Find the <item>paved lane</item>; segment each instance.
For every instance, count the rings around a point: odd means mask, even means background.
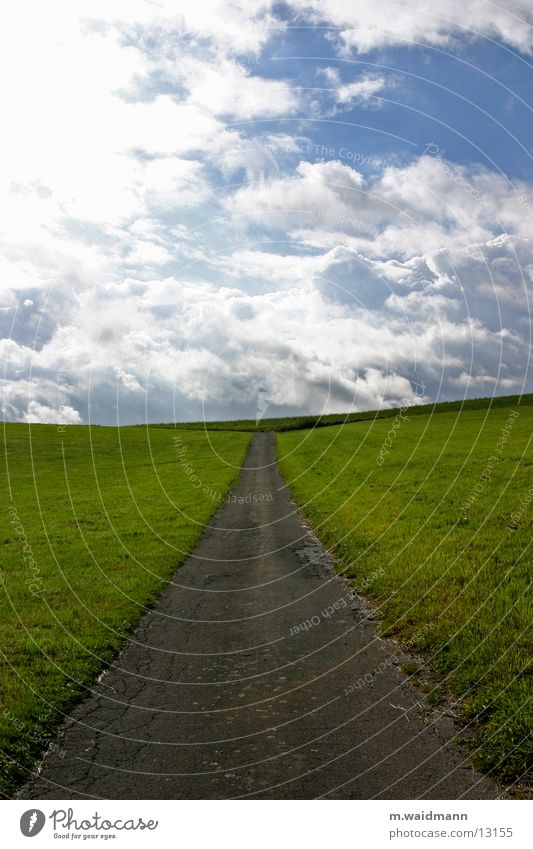
[[[202,540],[164,592],[156,608],[146,615],[126,648],[65,725],[57,749],[46,756],[39,774],[22,789],[21,798],[318,798],[497,798],[498,788],[475,773],[464,752],[451,741],[458,729],[442,720],[435,722],[421,695],[400,672],[395,644],[380,640],[362,602],[352,597],[345,583],[334,574],[328,559],[299,519],[276,470],[274,438],[266,433],[255,435],[232,500],[221,507]]]

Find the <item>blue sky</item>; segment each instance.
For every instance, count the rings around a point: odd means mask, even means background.
[[[331,0],[274,4],[258,0],[201,0],[193,4],[163,0],[59,0],[50,7],[28,0],[3,11],[0,31],[5,131],[1,142],[0,305],[4,418],[15,421],[119,423],[256,416],[259,400],[269,415],[344,411],[426,401],[531,391],[529,301],[533,276],[532,57],[533,12],[529,0],[513,0],[502,7],[486,2],[399,0],[395,2]]]
[[[354,132],[352,127],[333,125],[328,129],[320,119],[313,135],[328,144],[350,143],[354,138],[374,149],[407,157],[423,151],[428,141],[436,139],[455,162],[478,163],[501,170],[511,176],[532,177],[530,151],[533,140],[533,123],[531,119],[531,60],[510,47],[484,39],[475,41],[460,37],[452,50],[428,45],[373,50],[368,53],[337,57],[328,41],[330,30],[297,27],[288,30],[281,45],[263,57],[254,68],[255,72],[275,78],[289,78],[302,87],[319,89],[328,86],[318,75],[321,68],[334,66],[338,71],[342,82],[349,83],[367,74],[382,75],[391,82],[391,89],[375,95],[378,114],[372,114],[371,130]],[[344,111],[343,120],[360,124],[361,107]],[[398,138],[409,140],[403,146]]]

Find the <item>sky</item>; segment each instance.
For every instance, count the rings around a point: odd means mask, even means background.
[[[15,422],[123,424],[340,412],[533,391],[530,366],[533,265],[533,125],[532,116],[533,6],[530,0],[508,0],[502,5],[481,0],[294,0],[284,3],[244,0],[21,0],[0,10],[0,54],[3,128],[0,137],[0,337],[3,418]]]

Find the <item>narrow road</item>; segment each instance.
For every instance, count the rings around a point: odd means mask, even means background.
[[[465,753],[452,740],[459,730],[450,720],[437,719],[399,668],[397,646],[378,638],[364,602],[352,596],[345,582],[335,575],[326,554],[300,520],[277,471],[274,438],[267,434],[254,435],[238,485],[214,518],[210,528],[133,635],[131,641],[68,720],[54,749],[46,756],[37,775],[22,789],[19,798],[185,799],[256,798],[452,799],[498,798],[498,788],[474,771]]]

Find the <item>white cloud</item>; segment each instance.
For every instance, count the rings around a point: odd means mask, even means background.
[[[290,7],[302,16],[308,15],[314,22],[322,22],[340,29],[334,36],[345,53],[353,49],[363,52],[386,46],[428,44],[443,47],[454,46],[454,40],[460,37],[471,39],[479,37],[497,39],[529,55],[533,52],[533,41],[532,37],[533,15],[530,0],[507,0],[504,6],[481,0],[435,0],[430,5],[424,0],[360,0],[356,3],[348,0],[289,0]]]
[[[228,209],[254,221],[260,220],[272,227],[289,227],[294,237],[315,248],[331,248],[329,234],[334,232],[334,242],[354,249],[363,248],[371,256],[379,258],[400,254],[406,259],[439,248],[466,248],[507,233],[526,239],[530,237],[531,217],[527,210],[533,208],[533,187],[524,181],[511,182],[505,177],[478,167],[471,169],[425,155],[405,167],[391,166],[367,181],[354,169],[340,162],[300,163],[294,176],[253,182],[236,192],[227,202]]]
[[[290,107],[294,99],[288,84],[254,77],[250,66],[236,64],[234,56],[245,49],[251,59],[283,24],[274,22],[269,3],[213,0],[192,8],[176,2],[60,1],[47,10],[41,3],[25,1],[0,13],[0,74],[13,82],[5,86],[2,106],[3,132],[0,139],[0,190],[3,194],[0,221],[0,288],[26,290],[53,285],[62,280],[77,289],[120,276],[124,264],[161,266],[186,254],[198,258],[198,248],[172,238],[172,228],[178,226],[185,211],[216,201],[207,167],[214,165],[228,174],[235,165],[231,158],[249,144],[239,131],[229,129],[214,115],[220,111],[271,116]],[[182,97],[168,91],[169,70],[178,55],[191,73],[181,81],[190,84],[190,92]],[[135,229],[135,221],[162,221],[157,238],[140,238]],[[202,90],[202,68],[210,84],[217,70],[218,95],[208,104],[209,85]],[[151,74],[164,78],[160,87],[150,88]],[[147,47],[141,36],[151,34],[152,47]]]
[[[219,59],[211,63],[195,60],[186,63],[180,62],[179,66],[184,84],[190,92],[188,102],[204,109],[209,113],[218,116],[229,116],[238,120],[286,116],[294,112],[299,104],[296,95],[288,82],[268,79],[250,74],[248,68],[230,59],[223,61]]]
[[[313,227],[319,217],[326,215],[342,218],[352,213],[357,201],[364,193],[364,179],[357,171],[339,162],[333,160],[314,164],[302,160],[297,167],[295,175],[269,181],[263,180],[252,182],[236,192],[227,200],[226,207],[230,213],[244,217],[249,220],[280,228],[308,224]]]
[[[30,423],[61,424],[81,424],[81,419],[79,413],[71,407],[67,405],[62,405],[55,409],[45,404],[41,404],[33,400],[29,400],[28,407],[23,416],[23,421]]]
[[[281,285],[290,285],[298,282],[305,284],[312,280],[313,276],[328,267],[329,261],[328,256],[304,256],[296,254],[282,254],[274,252],[247,250],[238,250],[229,256],[219,258],[219,268],[234,280],[241,279],[268,281],[274,287]]]
[[[173,277],[101,281],[69,298],[63,287],[45,311],[48,323],[41,347],[32,344],[35,325],[31,316],[42,316],[42,303],[31,290],[20,289],[25,318],[14,341],[4,350],[6,415],[21,420],[42,408],[77,410],[84,421],[140,421],[146,406],[152,419],[252,416],[258,393],[267,398],[271,414],[343,410],[417,400],[413,382],[426,384],[428,397],[454,397],[459,392],[521,391],[528,354],[527,296],[533,277],[533,245],[524,234],[522,186],[519,195],[492,175],[491,186],[502,216],[517,232],[498,234],[498,221],[466,194],[449,164],[427,157],[403,168],[389,168],[369,182],[342,163],[300,163],[295,176],[257,182],[235,191],[226,206],[240,221],[272,226],[275,238],[268,250],[243,246],[211,259],[220,286]],[[133,257],[145,269],[168,259],[168,233],[157,218],[143,218],[132,227]],[[282,252],[275,231],[296,221],[308,227],[290,230]],[[461,176],[484,188],[488,174],[462,169]],[[192,233],[177,227],[175,236],[192,246]],[[254,280],[267,285],[270,291],[252,293]],[[11,321],[13,301],[7,301],[6,321]]]
[[[349,109],[358,104],[372,105],[376,107],[382,104],[378,95],[392,84],[391,82],[382,76],[365,75],[353,82],[338,85],[335,91],[335,103],[337,108]]]

